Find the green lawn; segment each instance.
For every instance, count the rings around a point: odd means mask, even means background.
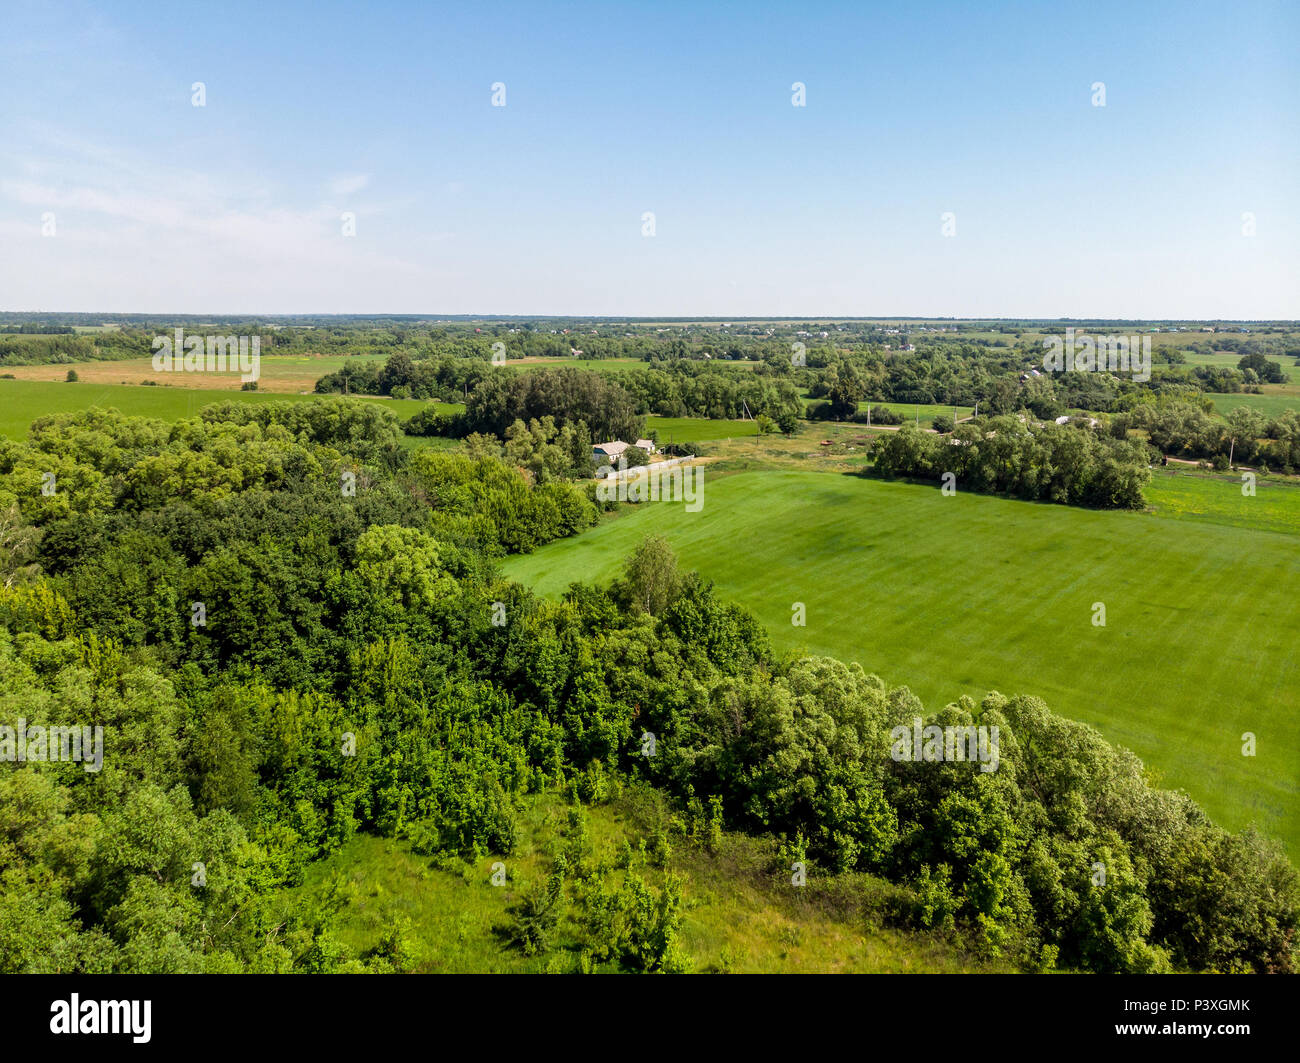
[[[1297,526],[1300,491],[1261,484],[1259,519],[1236,508],[1240,483],[1162,480],[1153,494],[1164,513],[1098,512],[963,493],[948,498],[932,487],[822,473],[759,471],[707,479],[701,513],[663,502],[625,512],[585,534],[506,561],[505,574],[553,597],[573,580],[606,580],[645,534],[663,534],[686,565],[715,581],[721,594],[752,609],[782,650],[828,654],[861,663],[893,684],[908,684],[930,708],[990,689],[1041,696],[1055,712],[1096,725],[1111,740],[1136,751],[1168,786],[1186,788],[1217,821],[1235,829],[1254,819],[1300,854],[1300,682],[1294,635],[1300,623],[1300,535],[1275,529]],[[1258,735],[1258,756],[1241,756],[1241,734]],[[794,602],[806,603],[807,627],[790,626]],[[1093,627],[1093,602],[1105,602],[1108,626]]]
[[[277,401],[310,401],[321,396],[238,391],[228,392],[202,389],[111,385],[82,382],[72,383],[0,379],[0,436],[18,439],[25,438],[32,421],[44,415],[82,410],[92,406],[115,408],[128,415],[174,420],[196,416],[204,406],[229,400],[258,403]],[[404,421],[419,411],[423,404],[412,401],[397,401],[376,397],[363,397],[368,401],[383,402]],[[445,404],[450,411],[461,407]]]

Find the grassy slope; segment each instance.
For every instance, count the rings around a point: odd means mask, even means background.
[[[683,878],[682,943],[695,971],[780,972],[873,972],[989,970],[935,936],[869,926],[869,912],[878,904],[882,883],[863,874],[821,879],[814,869],[800,891],[771,868],[771,843],[728,834],[716,856],[678,843],[669,868]],[[417,970],[425,972],[538,972],[546,969],[546,957],[529,958],[503,943],[493,928],[507,923],[506,907],[516,902],[529,885],[544,879],[551,865],[546,848],[564,822],[565,808],[553,796],[533,797],[524,814],[521,849],[511,857],[488,856],[457,871],[438,868],[401,842],[359,835],[333,856],[311,867],[305,884],[284,894],[286,907],[318,906],[333,887],[346,902],[341,918],[341,939],[355,955],[371,949],[398,919],[410,922]],[[597,860],[610,862],[625,839],[634,845],[647,834],[626,801],[588,809],[589,833]],[[577,944],[570,907],[553,939],[560,948]],[[510,879],[503,887],[490,886],[491,864],[503,859]],[[635,872],[656,887],[662,882],[662,872],[639,865]],[[572,970],[572,955],[554,960],[559,970]],[[610,871],[611,885],[621,880],[623,872]]]
[[[1231,483],[1159,481],[1168,516],[1092,511],[967,494],[945,497],[933,487],[803,472],[766,471],[711,478],[698,514],[670,504],[645,505],[584,534],[505,563],[506,575],[555,596],[572,580],[607,580],[645,534],[665,534],[685,565],[716,581],[721,593],[749,607],[772,633],[779,648],[854,659],[894,683],[906,683],[931,707],[988,689],[1040,695],[1055,712],[1093,724],[1163,773],[1163,784],[1188,789],[1216,819],[1233,828],[1254,820],[1300,853],[1300,792],[1296,771],[1300,736],[1300,676],[1293,644],[1300,610],[1296,579],[1300,545],[1300,491],[1261,483],[1258,498],[1266,528],[1232,526],[1239,487]],[[1257,757],[1242,757],[1240,736],[1247,730],[1260,736]],[[807,627],[791,627],[793,602],[806,603]],[[1092,626],[1092,604],[1106,603],[1107,627]],[[1207,505],[1213,485],[1225,494]],[[1195,517],[1198,507],[1218,523]]]

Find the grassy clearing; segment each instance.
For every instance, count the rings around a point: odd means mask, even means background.
[[[814,872],[799,891],[772,868],[773,843],[729,834],[715,854],[677,843],[668,868],[683,878],[683,945],[696,972],[898,972],[990,970],[939,937],[880,928],[872,914],[888,886],[864,874],[822,879]],[[340,937],[353,955],[372,949],[396,922],[410,924],[416,971],[445,973],[570,971],[573,966],[572,952],[529,958],[506,944],[494,930],[508,921],[506,911],[531,884],[544,880],[551,866],[547,849],[565,822],[566,806],[550,795],[534,797],[524,814],[520,851],[510,856],[488,855],[473,863],[436,865],[401,842],[361,835],[327,860],[310,866],[306,883],[282,896],[286,909],[342,903]],[[639,811],[631,800],[587,808],[593,862],[610,866],[625,840],[634,846],[647,835]],[[572,948],[579,940],[571,903],[553,936],[557,949]],[[507,865],[508,882],[499,888],[490,885],[491,864],[498,859]],[[634,872],[656,887],[662,882],[663,872],[640,865]],[[624,872],[608,869],[609,883],[619,883]]]
[[[655,431],[660,445],[673,442],[702,442],[759,436],[756,421],[748,419],[728,420],[714,420],[702,418],[676,418],[648,416],[646,420],[646,432]]]
[[[863,411],[876,406],[883,406],[893,412],[900,414],[908,421],[918,423],[923,427],[930,427],[935,417],[942,415],[953,416],[955,411],[956,420],[971,416],[974,411],[973,407],[963,406],[954,407],[942,404],[916,404],[889,402],[880,403],[870,402],[860,402],[858,410]]]
[[[1253,820],[1300,853],[1300,797],[1296,753],[1300,745],[1300,679],[1294,635],[1300,616],[1300,537],[1277,529],[1295,526],[1300,492],[1263,485],[1264,514],[1232,510],[1234,484],[1189,479],[1186,484],[1162,480],[1161,514],[1098,512],[970,494],[945,497],[934,487],[795,471],[757,471],[708,479],[703,511],[691,514],[678,505],[652,504],[626,511],[576,539],[562,540],[504,564],[506,575],[555,597],[572,581],[608,580],[645,534],[667,536],[684,565],[715,581],[721,594],[751,608],[782,650],[826,654],[857,661],[894,683],[906,683],[931,707],[991,689],[1040,695],[1054,711],[1097,726],[1110,740],[1134,750],[1162,774],[1163,784],[1187,789],[1218,821],[1235,828]],[[1241,735],[1248,730],[1261,738],[1257,757],[1241,756]],[[806,603],[807,627],[790,626],[794,602]],[[1107,627],[1092,626],[1094,602],[1107,609]]]
[[[859,413],[881,406],[904,417],[906,421],[918,423],[923,427],[931,427],[935,417],[944,415],[960,419],[971,416],[974,411],[973,406],[954,406],[943,404],[921,404],[894,402],[861,401],[858,405]],[[824,399],[814,399],[805,393],[801,398],[805,408]]]

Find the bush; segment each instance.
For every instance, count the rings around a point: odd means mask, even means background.
[[[532,888],[520,902],[506,909],[512,920],[506,928],[506,936],[529,957],[548,951],[552,934],[559,920],[564,878],[564,870],[562,864],[552,872],[545,883]]]
[[[863,421],[874,425],[901,425],[905,419],[905,415],[882,405],[875,405],[870,408],[869,414],[869,423],[865,416],[859,414]]]
[[[420,437],[441,436],[456,436],[453,424],[453,415],[439,410],[435,404],[428,404],[407,421],[404,426],[405,435]]]
[[[922,432],[907,423],[897,431],[881,434],[872,445],[874,468],[880,474],[938,481],[949,471],[969,490],[1097,508],[1140,508],[1145,504],[1141,489],[1150,478],[1146,446],[1116,439],[1098,430],[1051,424],[1040,426],[1021,416],[1004,416],[978,424],[966,423],[945,438]]]

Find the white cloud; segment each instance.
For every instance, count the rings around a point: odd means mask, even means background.
[[[370,176],[366,174],[358,174],[335,177],[331,182],[329,187],[332,194],[339,196],[349,196],[361,191],[369,185]]]
[[[453,278],[450,273],[394,256],[367,240],[366,220],[383,212],[383,205],[360,201],[294,201],[295,192],[248,184],[244,174],[216,175],[145,160],[52,134],[43,138],[42,153],[26,153],[22,167],[0,158],[0,172],[23,175],[0,180],[0,230],[8,252],[0,258],[0,286],[6,309],[88,309],[158,311],[290,312],[294,310],[328,312],[366,311],[379,298],[387,307],[423,306]],[[357,174],[320,181],[332,197],[357,196],[369,184],[369,176]],[[345,209],[356,213],[359,235],[344,238],[340,214]],[[57,216],[57,235],[41,237],[41,215],[50,210]]]

